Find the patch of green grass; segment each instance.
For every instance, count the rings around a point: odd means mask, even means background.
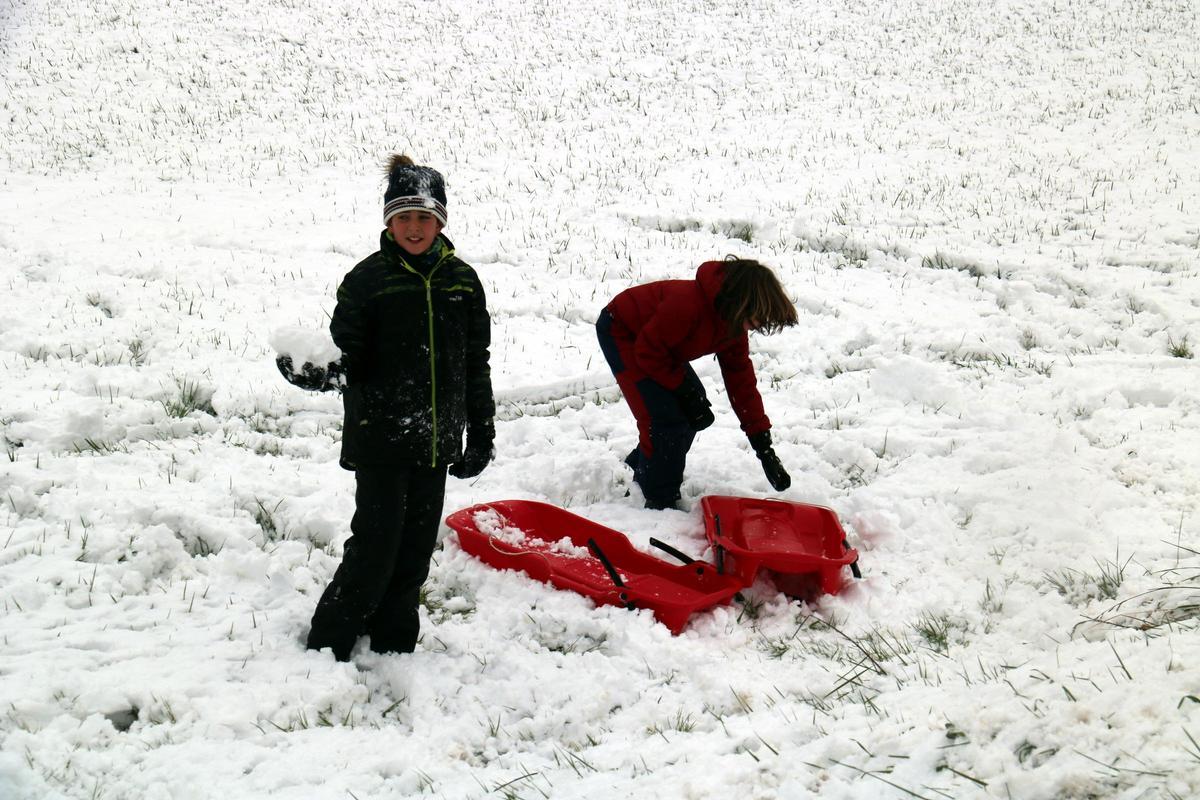
[[[1188,336],[1184,335],[1179,341],[1175,341],[1172,337],[1168,336],[1168,353],[1174,357],[1186,359],[1192,359],[1194,355],[1193,351],[1188,341]]]
[[[212,392],[197,381],[176,378],[176,394],[161,401],[168,416],[176,418],[186,417],[196,410],[215,417],[216,413],[211,403]]]
[[[951,628],[950,617],[946,614],[923,613],[912,627],[929,647],[936,652],[944,654],[948,652],[950,643],[949,636]]]
[[[1113,561],[1095,561],[1098,568],[1096,572],[1088,572],[1068,567],[1060,570],[1045,573],[1043,577],[1052,588],[1073,603],[1079,604],[1093,599],[1104,600],[1113,600],[1117,598],[1132,556],[1121,562],[1119,552]]]
[[[284,499],[279,500],[274,506],[269,509],[261,499],[255,498],[253,504],[249,510],[255,521],[262,530],[267,541],[274,541],[280,537],[279,527],[276,518],[276,514]]]

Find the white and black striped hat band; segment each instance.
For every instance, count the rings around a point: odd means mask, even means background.
[[[422,210],[433,214],[444,227],[447,223],[447,211],[444,205],[431,197],[408,195],[394,198],[385,204],[383,216],[384,225],[387,225],[391,217],[408,210]]]

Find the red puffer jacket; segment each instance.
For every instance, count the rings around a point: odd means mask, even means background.
[[[627,369],[635,369],[669,389],[678,388],[684,379],[684,364],[705,355],[716,354],[733,409],[747,436],[770,429],[770,422],[765,413],[749,354],[747,334],[743,331],[730,335],[729,323],[717,314],[714,302],[723,280],[724,262],[710,261],[699,265],[695,280],[666,280],[631,287],[617,295],[607,307],[613,318],[612,333]]]

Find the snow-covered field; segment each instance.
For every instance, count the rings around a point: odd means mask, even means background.
[[[1200,383],[1193,351],[1200,345],[1200,12],[1191,0],[829,3],[812,0],[600,0],[596,2],[197,0],[0,0],[0,796],[5,800],[251,798],[1192,798],[1200,792]],[[378,240],[383,158],[395,149],[447,175],[451,238],[489,288],[498,415],[497,461],[474,482],[450,481],[446,512],[492,499],[545,500],[627,533],[643,549],[652,535],[698,556],[705,546],[698,497],[772,493],[731,414],[713,361],[697,362],[719,414],[690,457],[683,512],[646,512],[621,460],[636,434],[595,343],[592,321],[610,297],[633,282],[691,275],[698,262],[732,253],[771,263],[794,295],[802,324],[751,344],[779,453],[795,479],[783,498],[833,507],[860,553],[865,578],[843,594],[803,605],[761,580],[730,606],[699,614],[677,638],[645,612],[608,608],[477,562],[446,532],[426,591],[424,640],[413,656],[358,654],[346,665],[301,646],[316,598],[337,565],[352,509],[353,476],[338,467],[340,400],[287,386],[273,367],[272,336],[325,327],[338,280]]]

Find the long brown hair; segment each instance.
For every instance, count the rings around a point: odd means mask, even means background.
[[[796,324],[798,320],[796,309],[777,278],[770,268],[755,260],[743,259],[727,256],[725,262],[722,285],[715,299],[715,307],[720,316],[729,322],[731,335],[739,334],[749,323],[749,329],[766,334],[775,333]]]

